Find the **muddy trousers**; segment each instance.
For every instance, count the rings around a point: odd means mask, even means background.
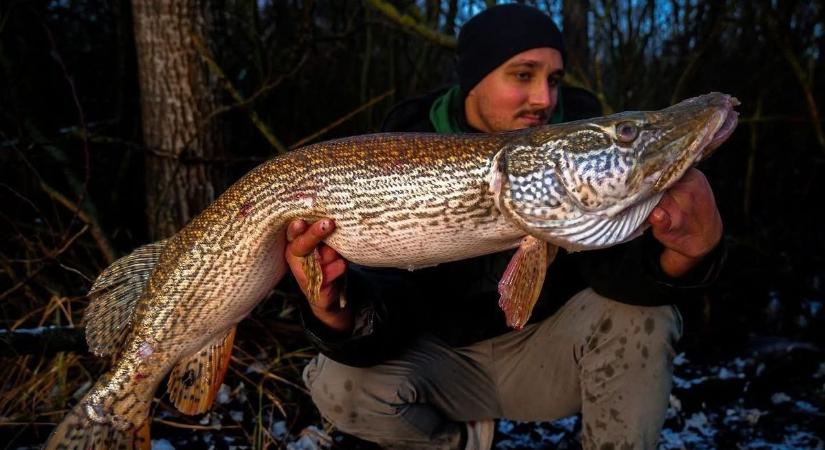
[[[681,334],[681,317],[675,306],[641,307],[615,302],[586,289],[569,300],[557,313],[540,323],[465,347],[453,348],[432,336],[423,336],[396,359],[368,368],[348,367],[319,354],[305,369],[304,378],[314,402],[325,417],[340,430],[390,449],[458,449],[465,421],[501,418],[522,421],[551,421],[581,412],[583,449],[655,449],[664,420],[672,382],[673,346]]]

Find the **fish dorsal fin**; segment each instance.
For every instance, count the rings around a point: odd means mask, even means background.
[[[544,281],[548,265],[554,260],[558,247],[528,235],[523,239],[508,265],[497,287],[500,295],[499,305],[505,314],[507,325],[516,329],[521,329],[526,324],[539,297]]]
[[[145,290],[149,278],[166,244],[165,240],[139,247],[130,254],[117,260],[103,271],[95,281],[88,295],[90,302],[85,314],[86,330],[86,337],[90,350],[98,356],[113,355],[121,349],[131,327],[131,322],[136,303]]]
[[[224,334],[219,336],[208,343],[196,353],[180,360],[170,373],[168,384],[168,390],[171,401],[180,412],[192,415],[206,412],[212,405],[222,383],[229,364],[234,340],[236,327],[234,326]]]

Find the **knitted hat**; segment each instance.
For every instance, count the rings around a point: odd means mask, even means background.
[[[462,96],[466,96],[484,77],[516,54],[535,48],[550,47],[559,50],[564,58],[564,44],[560,30],[549,16],[535,8],[519,4],[505,4],[491,7],[470,19],[462,28],[459,34],[457,53],[457,69]]]

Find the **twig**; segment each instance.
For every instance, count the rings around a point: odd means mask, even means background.
[[[219,79],[224,88],[237,102],[241,103],[245,102],[244,98],[227,77],[221,68],[214,59],[198,34],[194,33],[190,33],[192,40],[201,56],[207,64],[209,68]],[[251,121],[257,127],[259,131],[276,150],[280,153],[284,153],[288,150],[275,136],[271,130],[263,121],[254,110],[249,109],[248,114]]]
[[[257,100],[257,98],[281,84],[284,79],[290,78],[300,70],[308,59],[308,55],[306,53],[289,73],[283,74],[273,81],[265,84],[250,96],[244,99],[238,100],[232,104],[219,107],[206,116],[197,127],[200,131],[207,127],[214,118],[220,115],[237,109],[246,108]],[[159,151],[149,150],[154,154],[173,159],[179,160],[184,163],[191,162],[231,162],[235,161],[246,162],[250,158],[213,158],[209,159],[200,157],[181,156],[170,152],[162,154]],[[269,158],[254,158],[251,162],[259,162]],[[221,79],[228,84],[229,82],[224,76]],[[219,77],[224,74],[221,70]],[[277,143],[281,145],[280,141],[276,139]],[[184,147],[189,146],[189,142]],[[220,67],[216,65],[219,71]],[[229,86],[234,89],[230,83]]]
[[[259,383],[256,383],[244,374],[238,370],[232,365],[228,366],[241,380],[245,381],[251,385],[256,385]],[[287,414],[280,401],[276,398],[270,395],[266,395],[271,399],[275,405],[285,418]],[[238,362],[237,358],[233,357],[232,356],[232,360]]]
[[[716,38],[724,29],[721,16],[714,23],[707,37],[699,48],[691,53],[687,63],[677,81],[671,97],[671,104],[674,104],[681,100],[687,83],[699,66],[700,61],[712,44],[716,44]]]
[[[455,37],[439,32],[425,25],[420,23],[414,18],[407,14],[402,14],[391,4],[382,0],[366,0],[368,4],[378,10],[386,17],[406,30],[415,32],[422,37],[438,45],[446,48],[453,49],[457,47],[457,43]]]
[[[33,211],[37,213],[40,217],[40,218],[47,227],[52,234],[56,234],[53,228],[49,222],[47,218],[34,203],[32,200],[26,197],[7,184],[0,182],[0,187],[5,188],[9,191],[15,196],[31,207]],[[36,176],[42,180],[39,175],[24,156],[23,160],[25,164],[31,168],[34,172]],[[17,151],[22,157],[22,152]]]
[[[74,215],[72,219],[80,213],[80,206],[84,201],[88,194],[88,185],[91,175],[91,168],[89,144],[88,137],[88,130],[83,109],[80,102],[72,77],[70,76],[56,45],[52,33],[44,21],[42,25],[45,31],[52,50],[51,54],[60,67],[64,78],[69,86],[71,94],[77,113],[82,135],[84,158],[84,179],[81,191],[75,203]],[[67,227],[66,232],[61,239],[67,239],[69,227]]]
[[[774,17],[767,13],[766,18],[768,29],[780,47],[780,49],[799,85],[802,90],[811,120],[815,137],[822,151],[825,151],[825,133],[820,123],[820,116],[812,88],[812,80],[809,80],[796,54],[794,54],[787,40],[787,36],[779,31],[779,27]]]
[[[81,209],[79,205],[74,204],[67,198],[46,183],[47,182],[41,180],[40,186],[50,197],[67,208],[71,211],[76,211],[79,218],[90,227],[90,232],[97,245],[109,265],[117,258],[114,250],[109,242],[95,217],[91,216],[85,211]]]
[[[33,271],[33,272],[27,275],[26,278],[20,281],[0,295],[0,300],[4,299],[34,278],[46,267],[46,264],[42,264]],[[79,237],[89,229],[89,225],[85,225],[82,229],[68,240],[58,251],[49,254],[47,257],[51,258],[55,258],[61,254]]]
[[[171,421],[158,418],[152,418],[153,422],[157,422],[166,425],[174,427],[195,430],[212,430],[235,429],[242,428],[238,425],[231,425],[209,426],[191,424],[187,424],[178,422]]]
[[[371,99],[367,102],[316,132],[290,145],[290,150],[300,147],[313,140],[323,135],[332,129],[347,121],[354,116],[394,93],[395,89],[393,88]]]
[[[83,273],[79,270],[72,267],[70,267],[62,263],[58,262],[58,265],[65,270],[76,274],[87,281],[91,284],[94,280],[90,278]]]
[[[57,310],[61,311],[71,327],[75,325],[72,319],[72,315],[71,311],[67,308],[63,300],[66,298],[53,295],[46,308],[44,312],[40,321],[39,326],[43,326],[50,315]]]

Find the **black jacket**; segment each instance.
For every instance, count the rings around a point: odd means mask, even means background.
[[[440,265],[411,272],[405,270],[369,268],[350,263],[346,282],[347,298],[356,315],[356,326],[351,334],[334,333],[316,320],[305,304],[301,310],[307,336],[322,353],[341,363],[357,366],[374,365],[397,354],[409,341],[422,332],[431,332],[453,346],[463,346],[510,331],[498,306],[497,284],[514,251],[509,251]],[[662,248],[649,232],[633,241],[607,249],[568,254],[562,250],[548,270],[543,290],[530,321],[532,323],[546,318],[575,293],[589,286],[601,295],[626,303],[651,306],[688,301],[700,295],[704,287],[715,278],[721,265],[724,251],[721,245],[689,274],[677,280],[670,279],[662,273],[658,261]],[[431,104],[444,90],[400,103],[389,113],[382,131],[434,131],[428,117]],[[565,88],[563,110],[566,121],[601,115],[599,104],[591,94],[579,89]]]

